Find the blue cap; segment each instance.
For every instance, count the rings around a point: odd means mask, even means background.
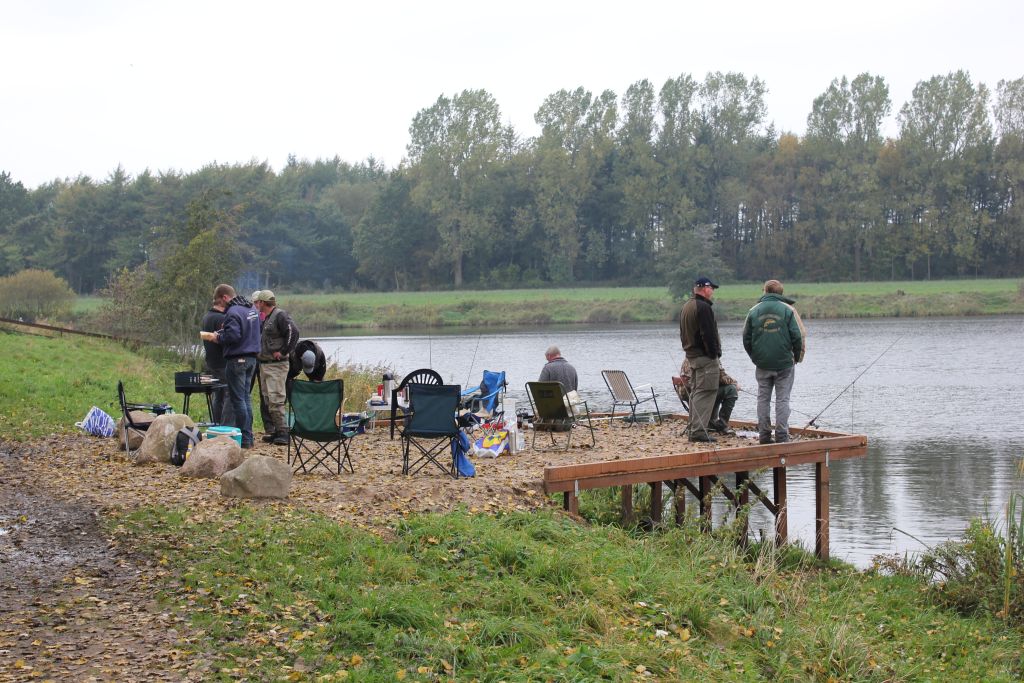
[[[715,289],[719,288],[719,285],[715,284],[712,280],[706,277],[700,277],[695,280],[694,285],[696,287],[700,287],[709,286]]]

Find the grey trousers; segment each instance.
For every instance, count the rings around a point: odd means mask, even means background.
[[[690,361],[693,378],[693,386],[691,390],[690,401],[689,421],[691,434],[706,434],[718,391],[720,369],[718,359],[701,356]]]
[[[277,434],[287,434],[289,430],[286,414],[286,403],[287,399],[286,388],[287,373],[289,368],[289,361],[261,361],[259,365],[261,394],[266,401],[273,423],[273,430],[264,425],[266,429]]]
[[[775,393],[775,441],[788,441],[789,433],[790,396],[795,377],[795,366],[782,370],[765,370],[757,367],[754,374],[758,384],[757,409],[759,437],[771,437],[772,431],[770,408],[773,388]]]

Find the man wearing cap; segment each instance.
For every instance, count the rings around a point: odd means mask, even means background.
[[[773,443],[770,418],[771,398],[774,389],[776,419],[774,441],[780,443],[790,441],[788,422],[790,411],[790,396],[795,377],[795,363],[801,362],[804,355],[806,334],[800,317],[792,305],[794,301],[783,296],[783,285],[777,280],[767,280],[763,288],[763,295],[747,314],[743,330],[743,340],[744,348],[756,367],[755,374],[758,384],[757,410],[759,439],[761,444]]]
[[[291,383],[300,373],[304,373],[309,380],[315,382],[323,381],[326,371],[326,358],[322,349],[314,341],[306,339],[299,342],[289,357],[288,386],[290,395]]]
[[[693,296],[683,305],[680,317],[680,339],[692,372],[692,384],[690,394],[689,441],[694,442],[713,442],[717,440],[709,434],[709,424],[719,386],[721,347],[716,317],[712,308],[713,293],[719,286],[707,277],[699,277],[694,281]]]
[[[271,290],[261,290],[256,295],[258,300],[254,302],[260,313],[265,315],[261,328],[261,341],[259,359],[261,394],[266,401],[274,429],[262,440],[277,445],[287,445],[289,432],[286,413],[287,383],[290,356],[298,342],[299,332],[287,312],[276,305],[276,297]]]

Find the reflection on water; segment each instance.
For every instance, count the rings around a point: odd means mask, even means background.
[[[834,464],[831,483],[831,547],[833,556],[865,566],[876,553],[915,551],[959,534],[973,516],[998,514],[1011,490],[1021,490],[1023,480],[1014,470],[1024,451],[1024,317],[940,319],[808,320],[808,359],[799,366],[792,398],[794,426],[803,426],[833,399],[840,396],[815,422],[820,427],[868,435],[869,457]],[[319,339],[326,352],[340,363],[384,364],[401,372],[432,366],[449,382],[465,385],[477,383],[484,368],[508,372],[510,397],[525,398],[523,386],[539,374],[546,346],[557,344],[579,372],[581,392],[597,410],[610,408],[610,397],[599,372],[604,369],[624,369],[634,384],[652,383],[657,390],[663,411],[679,407],[669,381],[683,360],[676,325],[668,324],[608,328],[584,327],[451,333],[424,333]],[[742,348],[740,323],[721,324],[725,368],[740,381],[743,391],[734,414],[738,419],[755,417],[754,370]],[[789,471],[790,535],[813,549],[813,466]],[[773,528],[766,510],[755,510],[750,528]],[[761,488],[770,492],[770,474],[757,480]],[[852,387],[849,382],[874,363]]]

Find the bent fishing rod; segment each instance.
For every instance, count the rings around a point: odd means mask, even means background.
[[[817,414],[802,428],[806,429],[814,425],[815,421],[844,394],[872,367],[892,348],[901,340],[904,335],[900,335],[877,357],[869,364],[847,385]]]

